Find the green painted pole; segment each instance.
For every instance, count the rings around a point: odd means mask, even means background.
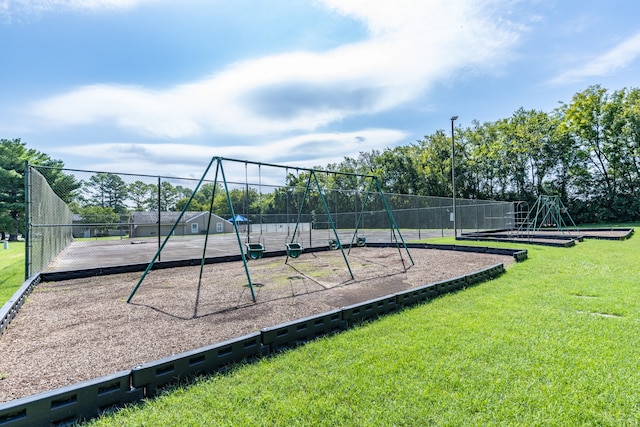
[[[297,233],[299,225],[301,218],[302,212],[304,205],[305,201],[306,201],[310,185],[311,179],[311,174],[309,174],[303,195],[303,197],[299,207],[296,221],[296,225],[291,239],[290,244],[294,243],[295,239],[296,231]],[[288,261],[289,257],[289,251],[287,251],[287,255],[285,261],[285,265]],[[310,244],[311,246],[311,239]],[[288,228],[288,223],[287,226]]]
[[[27,280],[30,276],[30,264],[31,246],[30,217],[30,170],[28,161],[25,161],[24,178],[24,193],[25,215],[25,260],[24,279]]]
[[[303,194],[303,198],[299,208],[298,211],[296,222],[296,226],[294,228],[294,232],[290,243],[294,243],[296,233],[298,230],[301,218],[302,212],[308,193],[311,181],[311,173],[308,178],[304,193]]]
[[[250,290],[253,302],[256,302],[256,299],[252,283],[250,274],[247,263],[245,251],[243,249],[242,242],[241,240],[234,209],[231,201],[227,182],[223,167],[221,161],[224,159],[220,158],[220,169],[225,189],[228,205],[230,209],[232,221],[237,239],[245,271],[247,277]],[[247,223],[247,227],[249,226]]]
[[[353,235],[348,253],[350,254],[350,251],[353,246],[353,244],[357,235],[361,222],[362,224],[363,214],[367,204],[368,199],[368,195],[372,186],[373,186],[373,180],[370,180],[369,187],[365,193],[365,195],[364,200],[362,204],[362,208],[358,217]]]
[[[156,252],[153,258],[147,267],[128,298],[126,302],[129,303],[146,277],[156,261],[159,259],[161,252],[173,233],[178,224],[184,215],[189,206],[212,165],[215,160],[220,159],[214,156],[209,163],[202,177],[199,181],[194,190],[168,234]]]
[[[206,252],[208,244],[208,240],[210,229],[213,206],[216,192],[217,185],[217,181],[219,169],[219,162],[216,165],[216,170],[214,176],[214,181],[212,195],[210,204],[209,208],[209,212],[207,216],[207,225],[205,229],[205,238],[201,260],[200,267],[198,282],[198,289],[196,297],[196,303],[194,307],[194,313],[193,317],[196,319],[199,302],[200,294],[200,290],[202,282],[203,273],[206,257]]]
[[[328,220],[334,233],[335,238],[344,260],[346,264],[350,274],[351,278],[354,279],[354,275],[353,274],[349,263],[339,238],[335,225],[331,216],[329,208],[326,201],[319,182],[315,171],[310,173],[312,173],[322,202],[328,217]]]
[[[224,161],[228,161],[252,165],[265,166],[279,168],[283,169],[294,168],[299,171],[312,172],[317,172],[328,173],[336,175],[350,176],[363,177],[369,177],[373,178],[376,175],[366,175],[358,174],[350,172],[334,171],[328,171],[324,170],[307,168],[275,164],[269,163],[257,162],[246,160],[241,160],[229,158],[225,158],[221,157],[220,159]]]
[[[374,177],[375,183],[378,191],[384,204],[387,215],[392,226],[393,231],[397,246],[397,237],[395,237],[396,231],[408,256],[410,260],[412,265],[415,265],[414,261],[406,244],[391,210],[387,202],[383,192],[379,181],[377,177]]]

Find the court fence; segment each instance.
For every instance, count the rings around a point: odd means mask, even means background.
[[[58,254],[73,242],[72,230],[73,226],[73,213],[66,203],[54,192],[44,176],[34,168],[29,168],[29,172],[26,176],[27,200],[26,206],[27,228],[26,240],[28,247],[26,261],[26,270],[25,279],[36,272],[40,272]]]
[[[234,223],[227,201],[231,199],[241,240],[268,242],[274,249],[281,250],[285,242],[296,240],[308,247],[326,246],[332,237],[332,227],[347,244],[353,234],[366,235],[366,241],[384,243],[393,240],[386,203],[405,240],[412,241],[428,238],[454,235],[453,207],[452,198],[383,193],[385,198],[353,188],[327,188],[322,190],[326,202],[324,206],[310,195],[305,206],[299,206],[302,199],[302,189],[287,186],[284,182],[268,183],[236,176],[227,182],[228,194],[219,184],[212,202],[213,181],[205,181],[194,196],[193,190],[200,179],[71,169],[57,169],[28,165],[26,173],[26,259],[25,278],[40,272],[64,271],[132,263],[149,263],[169,232],[177,243],[162,249],[162,260],[195,259],[203,256],[201,241],[214,236],[216,245],[211,256],[239,253]],[[460,233],[514,228],[514,204],[510,202],[456,198],[456,216],[455,227]],[[191,197],[193,201],[177,223],[183,207]]]

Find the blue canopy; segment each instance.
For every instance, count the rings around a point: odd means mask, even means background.
[[[241,215],[237,214],[233,217],[228,219],[227,221],[232,222],[243,223],[247,223],[250,221],[245,217]]]

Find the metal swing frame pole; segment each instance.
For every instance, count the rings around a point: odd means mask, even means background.
[[[311,174],[310,174],[305,187],[305,191],[303,197],[302,202],[299,207],[293,234],[292,238],[290,243],[294,243],[296,233],[298,230],[299,225],[301,218],[304,203],[307,197],[311,179]]]
[[[248,282],[253,302],[256,302],[255,294],[248,266],[245,252],[243,249],[242,242],[240,236],[239,230],[237,224],[237,220],[235,220],[235,213],[231,199],[226,178],[222,164],[221,162],[220,165],[220,169],[223,180],[228,205],[231,213],[231,217],[234,218],[233,224],[240,252]],[[222,160],[222,158],[220,158],[220,163]]]
[[[365,197],[364,197],[361,210],[357,220],[355,229],[354,233],[352,237],[351,244],[348,253],[350,253],[351,247],[352,247],[360,227],[360,225],[362,222],[364,211],[367,204],[368,198],[368,194],[370,190],[373,185],[373,180],[370,180],[369,187],[365,193]]]
[[[210,230],[213,207],[216,194],[218,174],[219,170],[219,162],[216,166],[216,170],[214,176],[214,185],[212,193],[211,201],[209,207],[209,213],[207,217],[207,223],[204,243],[200,266],[197,291],[196,297],[196,301],[194,307],[194,311],[193,318],[197,318],[197,313],[199,302],[200,296],[200,292],[204,268],[206,257],[206,251],[208,246],[208,242]]]
[[[327,203],[323,193],[318,179],[315,170],[311,172],[315,181],[319,194],[327,215],[329,223],[333,231],[338,247],[341,252],[350,274],[351,278],[354,279],[354,276],[343,247],[341,243],[332,217]]]
[[[160,254],[163,249],[174,232],[178,224],[184,215],[191,203],[194,197],[213,164],[217,160],[219,164],[220,158],[214,156],[209,163],[203,175],[196,186],[173,226],[158,249],[131,293],[126,302],[129,303],[150,271],[157,260],[159,260]]]
[[[311,179],[311,173],[309,175],[303,196],[302,202],[301,202],[299,207],[293,234],[289,243],[290,244],[294,244],[296,234],[298,230],[305,201],[307,197],[310,185]],[[288,209],[289,191],[287,191],[287,229],[289,232],[288,215]],[[289,250],[286,251],[287,256],[285,262],[286,263],[288,262],[289,254]],[[293,194],[293,189],[292,192]],[[311,240],[310,243],[311,245]]]
[[[403,237],[393,215],[382,190],[380,183],[377,177],[374,176],[373,178],[386,210],[388,218],[392,226],[393,236],[397,247],[400,254],[400,247],[398,244],[398,235],[400,238],[400,240],[410,260],[412,265],[415,265],[414,261]],[[395,235],[397,231],[397,236]]]

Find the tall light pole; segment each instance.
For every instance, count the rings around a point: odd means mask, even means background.
[[[458,116],[451,116],[451,141],[452,145],[451,156],[452,183],[452,200],[453,208],[452,206],[453,216],[454,239],[458,238],[457,237],[457,229],[456,206],[456,198],[455,175],[455,169],[454,164],[455,152],[454,129],[454,123],[458,118]]]

